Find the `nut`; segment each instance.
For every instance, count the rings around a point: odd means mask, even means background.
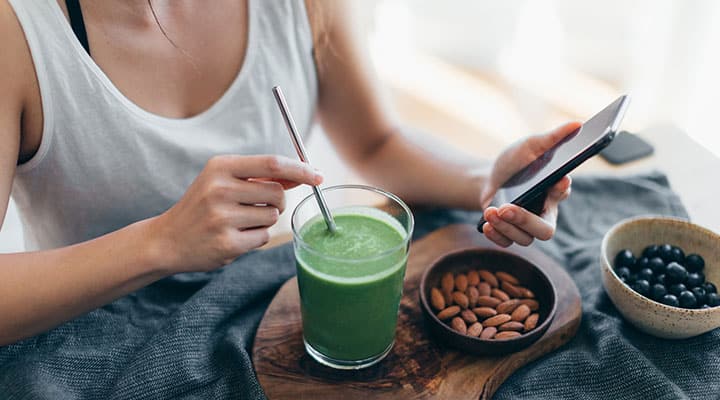
[[[469,307],[471,308],[476,306],[479,295],[478,289],[474,286],[469,286],[466,292],[466,294],[469,300]]]
[[[458,291],[452,293],[452,297],[454,302],[462,308],[464,309],[468,308],[469,304],[469,300],[467,296],[463,293],[462,293]]]
[[[512,320],[514,321],[523,322],[529,316],[531,312],[530,308],[526,305],[524,304],[520,304],[511,314]]]
[[[523,294],[523,290],[516,286],[507,282],[508,281],[502,281],[501,284],[501,289],[507,293],[510,297],[516,298],[520,298],[524,297]]]
[[[511,299],[501,303],[496,307],[496,311],[500,314],[508,314],[512,313],[519,304],[519,300],[517,299]]]
[[[499,325],[498,330],[501,331],[522,331],[524,328],[524,324],[520,322],[514,321],[510,321]]]
[[[539,315],[538,313],[534,313],[527,317],[527,318],[524,323],[524,331],[527,332],[533,329],[537,326]]]
[[[438,288],[432,288],[431,291],[431,303],[433,307],[434,308],[438,311],[442,310],[446,307],[446,303],[444,298],[441,292]]]
[[[497,271],[495,274],[498,279],[502,281],[505,281],[514,285],[519,285],[519,282],[517,278],[516,278],[512,275],[506,272],[502,271]]]
[[[468,283],[471,286],[476,286],[480,283],[480,278],[478,272],[474,270],[470,270],[467,275]]]
[[[443,276],[441,280],[441,288],[443,292],[448,294],[452,293],[453,289],[455,285],[453,274],[449,272],[448,272],[443,275]]]
[[[446,307],[452,305],[453,305],[452,293],[450,292],[446,292],[442,291],[442,294],[445,301]]]
[[[487,327],[495,327],[505,323],[509,321],[511,321],[511,316],[507,314],[498,314],[497,316],[491,317],[487,319],[483,322],[483,325]]]
[[[488,296],[479,296],[477,301],[477,305],[484,307],[490,307],[494,308],[502,302],[498,299],[494,297]]]
[[[466,275],[462,274],[458,274],[455,279],[455,286],[458,291],[463,292],[467,289],[468,284],[468,280]]]
[[[492,339],[496,333],[497,332],[497,328],[493,327],[485,327],[481,333],[479,337],[482,339]]]
[[[497,278],[490,271],[486,270],[479,270],[478,273],[481,279],[486,282],[492,287],[495,288],[499,287],[499,284]]]
[[[502,340],[503,339],[508,339],[521,336],[520,332],[514,331],[503,331],[496,334],[495,333],[494,339]]]
[[[464,321],[459,317],[454,317],[451,322],[451,328],[462,334],[466,334],[467,330],[467,327]]]
[[[488,318],[497,315],[497,311],[493,308],[489,307],[478,307],[472,309],[473,313],[474,313],[480,318]]]
[[[472,311],[468,309],[464,309],[466,310],[461,311],[460,315],[463,320],[468,324],[470,324],[474,323],[478,321],[476,314]]]
[[[522,292],[522,297],[529,298],[535,298],[535,294],[529,289],[520,287],[523,293]]]
[[[486,282],[482,282],[478,284],[477,288],[480,296],[490,296],[491,292],[491,287],[489,283]]]
[[[530,309],[532,311],[537,311],[539,308],[539,304],[536,300],[530,299],[522,299],[524,300],[520,300],[520,304],[522,304],[527,305]]]
[[[494,288],[496,289],[492,289],[491,294],[491,296],[496,298],[502,301],[506,301],[510,299],[510,297],[507,293],[500,289]]]
[[[460,313],[461,310],[460,307],[455,305],[456,306],[450,306],[441,311],[437,314],[438,319],[442,320],[446,320],[455,316]]]
[[[482,333],[483,329],[483,327],[481,323],[477,322],[474,322],[467,330],[467,334],[468,336],[477,337]]]

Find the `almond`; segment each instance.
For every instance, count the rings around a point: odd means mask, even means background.
[[[442,320],[446,320],[459,314],[461,310],[459,306],[450,306],[441,311],[437,314],[438,319]]]
[[[470,270],[467,275],[468,283],[471,286],[476,286],[480,283],[480,278],[478,272],[474,270]]]
[[[519,298],[523,297],[523,291],[518,287],[505,281],[501,281],[501,289],[506,292],[509,296],[515,298]]]
[[[458,291],[463,292],[467,289],[468,284],[468,280],[466,275],[462,274],[460,274],[456,276],[455,281],[455,286]]]
[[[538,313],[534,313],[527,317],[527,318],[524,323],[524,331],[527,332],[533,329],[537,326],[539,315]]]
[[[477,288],[478,288],[479,295],[484,296],[490,296],[491,292],[491,287],[489,283],[485,282],[480,282],[482,283],[479,283]]]
[[[453,301],[463,309],[468,308],[469,304],[469,300],[467,296],[463,293],[457,291],[452,293],[452,295]]]
[[[480,318],[488,318],[497,315],[497,311],[493,308],[489,307],[478,307],[472,309],[473,313],[474,313]]]
[[[503,324],[511,320],[511,316],[507,314],[498,314],[497,316],[491,317],[487,319],[483,322],[483,325],[487,327],[495,327],[499,325]]]
[[[492,287],[495,288],[499,287],[499,284],[497,278],[490,271],[486,270],[479,270],[478,273],[481,279],[486,282]]]
[[[530,314],[531,312],[530,308],[526,305],[525,304],[521,304],[512,312],[511,316],[513,321],[523,322]]]
[[[521,287],[520,288],[522,292],[522,297],[527,298],[535,298],[535,294],[529,289]]]
[[[453,305],[452,293],[450,292],[444,292],[443,290],[442,295],[443,297],[447,308],[447,306],[449,306]]]
[[[467,309],[462,311],[460,315],[463,320],[468,324],[470,324],[474,323],[478,321],[477,317],[471,310]]]
[[[438,288],[432,288],[431,291],[431,303],[433,307],[434,308],[438,311],[442,310],[446,307],[446,303],[444,298],[441,292]]]
[[[454,317],[451,322],[451,328],[462,334],[466,334],[467,330],[467,327],[464,321],[459,317]]]
[[[528,299],[522,299],[524,300],[520,300],[520,304],[522,304],[527,305],[530,309],[532,311],[537,311],[539,308],[539,304],[536,300]]]
[[[490,296],[479,296],[477,301],[477,305],[485,307],[491,307],[495,308],[495,307],[502,302],[498,299]]]
[[[491,290],[491,296],[496,298],[502,301],[506,301],[510,299],[510,296],[505,292],[499,289],[495,288]]]
[[[455,281],[453,276],[452,273],[448,272],[443,275],[441,282],[441,288],[444,293],[448,293],[448,294],[452,293],[453,289],[455,285]]]
[[[482,333],[483,329],[483,327],[481,323],[477,322],[474,322],[467,330],[467,334],[468,336],[477,337]]]
[[[479,296],[479,292],[477,288],[474,286],[469,286],[467,290],[466,294],[469,300],[469,307],[475,307],[477,304],[477,300]]]
[[[502,271],[497,271],[495,274],[498,279],[502,281],[505,281],[514,285],[518,285],[519,283],[518,279],[516,278],[512,275],[506,272]]]
[[[508,339],[520,336],[522,335],[519,332],[515,331],[504,331],[502,332],[498,332],[498,333],[494,335],[494,339],[502,340],[504,339]]]
[[[517,299],[510,299],[499,304],[496,308],[497,312],[500,314],[508,314],[512,313],[519,304],[519,300]]]
[[[492,339],[496,333],[497,332],[497,328],[493,327],[484,327],[479,337],[482,339]]]
[[[514,321],[510,321],[500,325],[498,328],[499,331],[522,331],[524,328],[524,324],[520,322]]]

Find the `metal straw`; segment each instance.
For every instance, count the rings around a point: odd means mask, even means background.
[[[294,121],[280,86],[275,86],[272,90],[281,113],[300,160],[309,165],[310,165],[300,135],[299,135]],[[317,186],[312,186],[312,189],[326,224],[331,233],[335,233],[337,230],[334,220],[321,191]]]

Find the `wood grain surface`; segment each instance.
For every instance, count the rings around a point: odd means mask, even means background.
[[[574,336],[580,324],[582,310],[578,289],[563,267],[536,249],[513,246],[512,251],[540,266],[550,276],[558,291],[558,308],[554,321],[544,336],[531,346],[517,353],[495,357],[480,357],[463,354],[435,343],[425,327],[418,295],[419,280],[426,267],[443,255],[457,249],[473,247],[496,247],[469,225],[452,225],[436,231],[411,245],[402,300],[400,306],[395,346],[387,358],[375,366],[360,371],[339,371],[320,365],[304,352],[297,282],[294,278],[285,283],[269,306],[257,332],[253,350],[253,360],[259,380],[269,399],[364,399],[417,399],[436,398],[459,399],[489,399],[497,389],[513,372],[535,359],[562,346]]]

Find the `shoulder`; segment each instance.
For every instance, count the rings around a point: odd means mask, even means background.
[[[24,33],[12,7],[7,0],[0,0],[0,54],[3,54],[0,58],[0,91],[10,94],[10,98],[6,100],[24,103],[28,98],[35,83],[34,67]]]

